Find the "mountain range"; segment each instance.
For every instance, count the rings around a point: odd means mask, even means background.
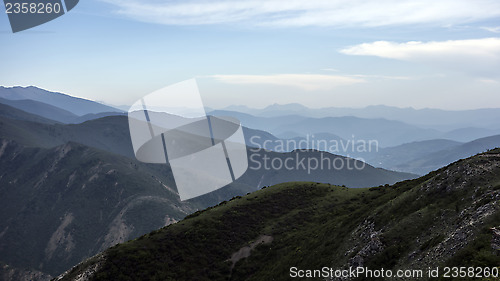
[[[299,112],[312,115],[313,110],[297,104],[273,105],[261,110],[251,110],[243,105],[231,108],[262,114],[273,112],[274,117],[259,117],[244,113],[227,111],[214,111],[210,113],[217,116],[228,115],[241,119],[247,145],[279,152],[290,152],[295,149],[317,149],[340,155],[358,158],[378,167],[412,173],[424,174],[443,165],[499,145],[493,136],[483,145],[477,145],[481,138],[498,135],[495,130],[475,128],[463,128],[443,133],[433,129],[423,129],[398,121],[383,119],[370,119],[354,117],[337,117],[311,118],[299,115],[279,115]],[[18,136],[16,140],[23,144],[49,147],[62,144],[71,140],[123,155],[133,157],[133,153],[128,138],[126,117],[117,117],[124,114],[118,111],[112,112],[106,111],[79,116],[59,107],[38,101],[47,96],[54,95],[48,101],[54,100],[76,102],[80,108],[92,107],[87,112],[95,109],[110,110],[98,103],[71,97],[60,93],[50,92],[34,87],[17,87],[7,88],[1,87],[0,95],[14,99],[0,98],[0,115],[12,119],[48,124],[41,127],[32,123],[19,123],[10,128],[10,136]],[[469,148],[459,153],[460,149],[448,151],[456,144],[463,144],[473,141]],[[446,161],[432,160],[432,153],[447,154]],[[347,113],[334,108],[317,109],[324,114],[328,112]],[[479,116],[473,120],[483,120],[491,115],[479,110]],[[353,145],[361,142],[375,142],[362,149]],[[376,105],[377,112],[394,111],[390,108]],[[55,123],[77,123],[74,127],[59,126]],[[105,121],[94,121],[100,118],[117,115],[116,119],[104,119]],[[91,130],[105,135],[94,139]],[[457,112],[438,111],[445,115]],[[35,100],[19,98],[35,96]],[[442,146],[436,144],[444,145],[439,151],[433,148]],[[402,113],[410,109],[395,110]],[[6,104],[19,110],[11,108],[6,109]],[[488,123],[497,123],[495,118]],[[495,110],[485,110],[493,114]]]
[[[475,140],[468,143],[463,143],[442,139],[413,142],[393,147],[383,148],[377,146],[367,147],[360,151],[352,145],[358,140],[352,139],[344,139],[336,135],[325,133],[315,134],[308,138],[298,137],[290,139],[280,139],[267,132],[243,127],[246,142],[248,146],[281,152],[290,152],[296,149],[306,149],[310,147],[327,151],[336,143],[335,149],[328,151],[331,153],[358,158],[376,167],[422,175],[461,158],[467,157],[500,145],[500,136],[493,136]],[[7,137],[27,146],[51,147],[73,141],[129,157],[134,157],[133,151],[128,132],[128,122],[126,116],[108,116],[91,120],[83,123],[66,125],[57,123],[51,120],[16,109],[0,103],[0,118],[16,119],[0,123],[0,137]],[[328,141],[324,146],[321,141]],[[44,123],[41,127],[39,123]],[[342,149],[343,145],[347,149]]]
[[[405,163],[395,163],[387,165],[380,165],[383,167],[389,169],[414,173],[422,175],[451,163],[459,159],[465,158],[480,152],[486,151],[491,148],[500,146],[500,135],[492,136],[478,139],[473,141],[458,145],[452,143],[447,148],[440,150],[426,153],[415,158],[409,158]]]
[[[210,244],[214,235],[224,237],[228,234],[208,229],[193,227],[190,223],[208,212],[191,213],[218,205],[223,218],[209,218],[207,223],[220,222],[234,228],[227,249],[208,248],[220,253],[234,250],[243,240],[251,248],[260,247],[258,241],[289,237],[263,234],[253,228],[253,222],[260,221],[268,233],[285,233],[290,230],[302,234],[290,239],[319,247],[323,239],[307,240],[305,234],[315,236],[314,232],[301,232],[301,226],[309,225],[311,231],[320,229],[318,222],[329,224],[328,231],[335,234],[339,241],[325,240],[332,251],[337,252],[333,245],[351,246],[338,235],[372,229],[373,212],[390,218],[387,235],[374,264],[382,264],[379,259],[401,260],[403,250],[388,247],[396,241],[393,234],[411,226],[404,224],[416,217],[415,213],[394,207],[394,202],[403,202],[397,206],[417,204],[414,208],[427,212],[422,205],[455,206],[473,216],[473,205],[493,211],[485,194],[497,195],[497,179],[490,173],[496,173],[496,152],[461,161],[418,179],[408,181],[460,159],[500,146],[500,136],[494,135],[495,129],[464,128],[446,132],[391,119],[344,116],[311,117],[303,115],[283,115],[279,111],[266,117],[231,111],[211,111],[212,116],[230,115],[242,121],[250,167],[240,179],[218,190],[187,201],[179,201],[171,167],[167,164],[144,164],[135,159],[130,138],[127,117],[123,111],[102,104],[32,87],[0,87],[0,279],[15,280],[46,280],[61,273],[79,262],[111,247],[173,223],[172,229],[186,225],[183,230],[202,235]],[[454,193],[450,198],[431,202],[431,195],[448,196],[440,189],[462,182],[484,184],[476,177],[462,179],[460,173],[472,169],[480,175],[480,167],[490,184],[472,195],[486,202],[480,206],[468,200],[459,203],[458,196],[470,196],[471,191]],[[231,260],[229,270],[217,262],[222,256],[214,255],[216,274],[213,279],[229,275],[236,280],[255,271],[263,264],[241,265],[242,258]],[[347,148],[361,138],[377,140],[377,144],[368,144],[369,151],[322,149],[314,141],[324,140]],[[424,248],[446,240],[421,233],[415,234]],[[358,257],[365,259],[363,247],[372,247],[368,240],[361,237],[352,249]],[[439,192],[428,188],[429,193],[419,193],[425,182],[438,187]],[[103,271],[102,276],[120,275],[112,265],[112,271]],[[180,253],[171,260],[198,258]],[[464,219],[461,214],[446,217],[450,221]],[[290,253],[286,243],[279,249],[279,253]],[[474,134],[488,136],[464,142]],[[185,272],[192,270],[181,263],[179,267]],[[242,209],[238,209],[242,201],[251,204]],[[397,213],[396,219],[392,218],[386,209]],[[428,199],[415,200],[415,193]],[[183,246],[191,240],[176,240]],[[277,204],[275,210],[269,205],[268,200]],[[370,223],[364,227],[361,218],[367,219]],[[102,255],[97,257],[99,266],[103,264]],[[432,209],[428,216],[437,216],[436,210]],[[302,106],[294,105],[288,109],[299,110]],[[467,232],[474,237],[483,232]],[[283,148],[282,143],[298,144]],[[296,250],[306,249],[291,243]],[[337,217],[334,221],[328,223],[328,217]],[[480,227],[491,222],[481,220]],[[237,236],[247,230],[249,236]],[[128,252],[121,259],[128,262]],[[312,214],[311,220],[305,218],[305,214]],[[148,246],[156,243],[146,239]],[[462,131],[476,133],[460,135]],[[202,251],[207,258],[213,255]]]
[[[421,127],[441,130],[446,131],[450,131],[463,128],[474,127],[498,130],[500,127],[496,120],[500,120],[500,109],[492,108],[488,108],[472,110],[447,110],[424,108],[425,109],[403,108],[394,107],[383,105],[375,105],[362,108],[344,108],[338,107],[316,108],[308,108],[302,104],[276,104],[270,105],[262,109],[256,109],[245,106],[230,106],[222,109],[228,111],[235,111],[261,117],[273,117],[291,115],[299,115],[316,118],[333,117],[351,116],[360,118],[396,120]]]
[[[239,119],[244,126],[269,132],[279,138],[286,139],[301,137],[310,137],[318,134],[331,133],[346,140],[351,139],[367,141],[374,140],[378,142],[379,147],[388,147],[395,146],[411,142],[438,139],[447,139],[462,142],[467,142],[480,138],[500,134],[500,128],[492,126],[492,128],[462,127],[462,128],[449,131],[423,127],[396,120],[381,118],[365,118],[352,116],[330,117],[325,117],[319,118],[300,115],[282,115],[270,117],[262,117],[234,111],[215,110],[209,113],[215,116],[232,116]],[[500,118],[488,121],[500,126],[496,120],[500,120]]]
[[[257,190],[264,186],[291,180],[313,180],[359,187],[369,186],[373,184],[388,184],[416,176],[372,167],[356,160],[318,151],[297,151],[282,153],[263,150],[249,149],[250,167],[244,175],[234,183],[216,191],[185,202],[180,202],[170,168],[167,164],[144,164],[135,160],[128,135],[128,124],[125,116],[110,116],[78,124],[38,123],[35,115],[4,105],[0,120],[0,244],[0,259],[8,276],[33,276],[38,276],[41,280],[58,274],[82,260],[95,254],[117,243],[121,243],[181,219],[194,211],[215,205],[222,201]],[[265,168],[264,159],[275,159],[284,162],[288,159],[317,159],[319,157],[332,163],[338,160],[346,164],[345,168],[315,169],[299,166],[289,170],[284,168]],[[360,169],[348,169],[346,165],[363,167]]]
[[[392,280],[386,276],[381,278],[370,277],[366,270],[384,270],[395,275],[399,271],[411,270],[405,280],[430,280],[429,269],[438,270],[438,280],[445,280],[446,267],[481,268],[495,274],[480,273],[482,280],[498,280],[499,252],[500,234],[493,229],[500,225],[500,148],[455,163],[417,179],[401,182],[391,186],[358,189],[308,182],[293,182],[273,186],[193,214],[181,221],[111,248],[81,263],[57,278],[62,281],[70,280],[288,280],[293,277],[310,280]],[[353,270],[364,267],[366,272],[344,277],[333,273]],[[452,280],[472,280],[466,278]]]

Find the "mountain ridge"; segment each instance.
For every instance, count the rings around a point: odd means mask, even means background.
[[[0,86],[0,98],[12,100],[32,100],[48,104],[70,112],[76,115],[80,116],[91,113],[112,112],[122,112],[124,111],[86,99],[80,98],[57,92],[53,92],[33,86],[21,87],[20,86],[8,87]]]
[[[417,109],[410,107],[399,107],[383,105],[371,105],[360,108],[336,107],[312,108],[307,107],[300,104],[276,104],[260,109],[251,108],[244,106],[228,106],[222,110],[234,110],[258,116],[269,117],[298,114],[308,117],[320,118],[325,117],[353,116],[361,118],[384,118],[390,120],[397,120],[417,126],[449,131],[466,127],[480,127],[485,126],[490,129],[499,130],[498,125],[494,120],[500,119],[500,108],[485,108],[461,110],[449,110],[430,108]]]
[[[430,267],[458,266],[467,267],[497,267],[500,259],[491,245],[494,234],[489,229],[500,224],[500,149],[495,149],[454,163],[417,179],[400,182],[392,186],[354,189],[308,182],[286,183],[264,189],[194,214],[177,223],[112,248],[70,269],[56,280],[106,280],[112,277],[135,279],[216,280],[289,280],[292,268],[307,269],[365,267],[375,270],[422,269],[424,273]],[[245,246],[259,244],[241,258],[233,259]],[[351,280],[374,280],[366,276]],[[341,280],[332,276],[327,280]]]
[[[110,246],[120,243],[181,219],[192,212],[209,207],[235,196],[240,196],[259,189],[263,186],[292,179],[315,180],[357,186],[367,186],[370,182],[389,183],[415,176],[376,168],[367,165],[361,170],[336,169],[326,170],[309,170],[299,167],[291,170],[259,169],[250,169],[234,183],[208,194],[182,202],[179,200],[170,166],[166,164],[145,164],[131,158],[88,146],[72,141],[50,148],[31,147],[22,145],[12,140],[0,138],[0,245],[0,261],[14,268],[28,268],[53,275]],[[281,161],[292,157],[300,158],[320,157],[319,152],[311,151],[299,151],[282,154],[258,150],[260,156]],[[325,153],[323,158],[332,161],[339,159],[353,166],[356,160]],[[253,164],[265,165],[261,158],[255,158]]]

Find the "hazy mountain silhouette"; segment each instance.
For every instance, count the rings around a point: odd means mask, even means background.
[[[500,147],[500,135],[496,135],[479,139],[456,146],[457,145],[452,145],[450,148],[434,152],[428,153],[404,163],[390,166],[393,170],[403,171],[422,175],[451,163],[459,159],[465,158],[480,152],[497,147]],[[383,166],[388,168],[389,166]]]
[[[115,108],[92,101],[56,92],[52,92],[32,86],[26,87],[4,87],[0,86],[0,98],[11,100],[32,100],[51,105],[72,113],[76,115],[81,116],[86,114],[108,112],[123,112],[123,111]]]
[[[45,118],[41,116],[29,113],[24,111],[10,106],[5,104],[0,103],[0,117],[4,117],[15,120],[20,120],[36,122],[44,124],[53,124],[58,123],[57,121],[50,119]]]
[[[33,100],[25,99],[27,100],[11,100],[0,98],[0,104],[4,104],[24,111],[33,114],[62,123],[70,123],[67,121],[77,119],[78,116],[66,110],[48,104]]]
[[[419,141],[404,144],[397,146],[385,148],[380,148],[378,152],[364,154],[361,157],[369,163],[378,167],[393,167],[405,163],[410,163],[418,159],[427,157],[437,152],[457,147],[464,143],[443,139]],[[483,150],[474,152],[477,153],[482,152]],[[454,161],[459,159],[457,157]],[[495,146],[490,147],[494,148]]]
[[[351,139],[353,138],[367,141],[372,140],[377,140],[380,146],[384,147],[393,146],[413,141],[439,138],[442,133],[436,130],[428,129],[424,129],[398,121],[382,119],[370,119],[354,117],[337,117],[311,118],[295,115],[272,117],[259,117],[237,112],[221,111],[214,111],[209,114],[217,116],[227,115],[234,116],[240,120],[243,125],[251,128],[268,131],[276,136],[289,138],[310,136],[314,134],[329,133],[344,139]],[[291,132],[298,134],[293,136]]]
[[[228,106],[224,110],[236,111],[262,117],[273,117],[289,115],[298,115],[317,118],[351,116],[362,118],[380,118],[399,121],[425,128],[437,129],[443,131],[449,131],[466,127],[474,127],[498,130],[499,126],[497,120],[500,120],[500,109],[496,108],[490,108],[470,110],[451,110],[431,109],[427,108],[421,109],[415,109],[410,107],[404,108],[382,105],[375,105],[362,108],[329,107],[321,108],[309,108],[299,104],[274,104],[262,109],[256,109],[243,106]]]

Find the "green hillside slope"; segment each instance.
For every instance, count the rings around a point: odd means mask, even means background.
[[[301,182],[276,185],[192,215],[182,221],[112,248],[74,268],[59,280],[290,280],[291,266],[300,269],[346,269],[359,266],[374,269],[426,269],[440,266],[442,275],[444,266],[468,266],[494,267],[500,265],[500,256],[492,248],[493,233],[489,228],[500,225],[500,148],[455,163],[423,177],[393,185],[362,189],[353,189],[325,184]],[[357,280],[376,280],[359,276]]]

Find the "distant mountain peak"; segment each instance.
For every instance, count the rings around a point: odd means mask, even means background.
[[[300,110],[309,109],[309,108],[303,105],[298,103],[294,103],[282,104],[275,103],[273,104],[268,106],[263,109],[263,110],[267,110],[271,109],[276,110],[276,109],[281,110]]]

